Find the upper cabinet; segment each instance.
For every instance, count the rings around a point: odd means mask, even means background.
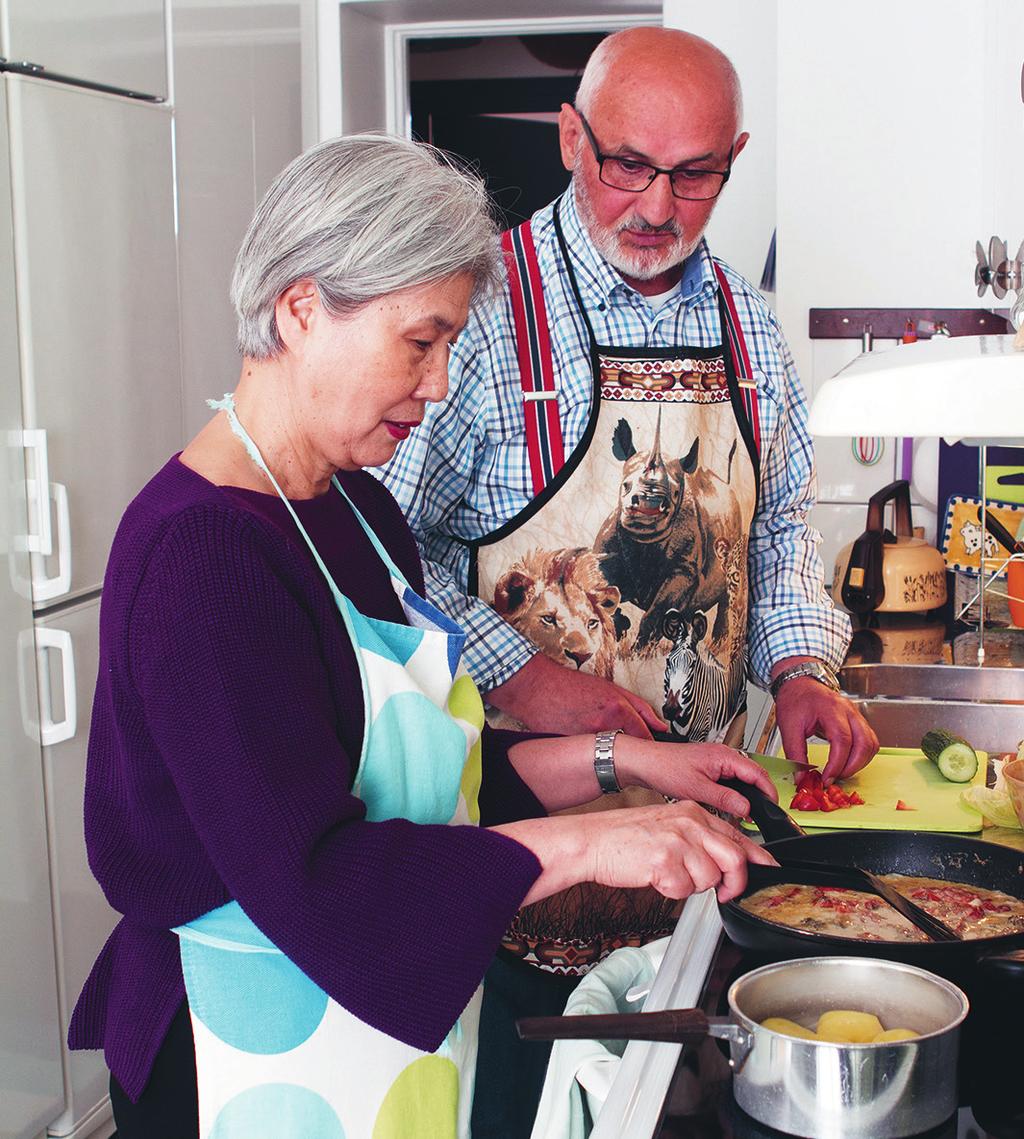
[[[1014,256],[1024,240],[1024,107],[1024,5],[1018,0],[997,0],[996,15],[987,28],[987,51],[990,62],[980,80],[992,113],[986,117],[985,161],[992,168],[994,202],[991,233],[1007,241],[1010,257]],[[984,246],[990,234],[986,232],[977,236]]]
[[[1017,96],[992,74],[995,55],[1010,52],[1004,26],[1018,0],[994,0],[966,5],[957,0],[865,0],[855,9],[808,0],[788,0],[778,6],[778,309],[802,374],[810,376],[809,308],[968,308],[1000,303],[993,296],[979,301],[973,279],[976,240],[986,243],[994,225],[997,193],[1009,176],[1013,146],[1020,150],[1020,36],[1017,40]],[[1016,140],[1007,138],[1011,116],[1018,124]],[[1003,192],[1008,211],[1011,199],[1008,185]]]
[[[144,483],[183,443],[171,108],[34,79],[8,76],[14,226],[24,421],[32,439],[44,440],[53,511],[52,540],[34,559],[33,591],[37,604],[65,601],[100,588],[109,548],[122,512]]]
[[[9,61],[30,62],[44,67],[47,72],[166,99],[168,92],[166,55],[165,4],[161,0],[1,0],[5,33],[2,54]]]

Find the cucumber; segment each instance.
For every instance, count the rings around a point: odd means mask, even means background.
[[[939,771],[947,780],[957,783],[968,783],[977,773],[979,762],[975,749],[964,739],[944,729],[932,729],[925,733],[920,745],[922,751],[937,766]]]

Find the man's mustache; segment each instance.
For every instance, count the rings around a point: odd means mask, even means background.
[[[661,225],[654,225],[639,217],[632,219],[628,219],[618,227],[617,232],[621,233],[627,230],[638,232],[656,234],[667,234],[677,238],[682,236],[681,230],[676,222],[672,219]]]

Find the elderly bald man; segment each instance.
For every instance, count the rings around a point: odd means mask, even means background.
[[[824,591],[817,535],[806,517],[814,501],[814,467],[803,392],[778,321],[756,289],[710,251],[702,235],[746,145],[739,78],[727,57],[709,42],[681,31],[648,27],[625,30],[603,39],[585,69],[574,105],[562,105],[559,121],[560,156],[573,177],[567,192],[504,238],[509,272],[505,295],[476,309],[450,356],[448,399],[430,410],[423,428],[381,472],[418,535],[432,597],[469,631],[466,661],[493,712],[540,732],[595,731],[595,792],[617,792],[613,732],[742,744],[747,676],[772,693],[787,754],[805,760],[807,738],[817,733],[831,743],[826,778],[851,775],[878,750],[872,729],[839,693],[834,673],[845,655],[851,628]],[[480,1062],[487,1063],[487,1024],[495,1025],[491,1054],[502,1066],[526,1063],[516,1101],[473,1123],[476,1136],[526,1134],[534,1101],[525,1087],[542,1078],[545,1060],[537,1045],[516,1047],[500,1017],[559,1010],[576,978],[619,945],[643,943],[671,931],[675,913],[663,899],[639,892],[577,890],[520,913],[489,976]]]

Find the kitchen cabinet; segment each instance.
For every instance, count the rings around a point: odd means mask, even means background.
[[[37,579],[65,576],[67,580],[48,589],[42,603],[62,602],[100,588],[112,536],[126,504],[182,441],[171,110],[167,108],[59,84],[9,75],[12,151],[17,157],[14,179],[15,236],[18,261],[25,427],[44,430],[49,479],[59,489],[49,497],[61,505],[66,494],[67,513],[55,512],[51,558],[45,565],[37,558]]]
[[[165,98],[167,94],[167,68],[165,44],[165,0],[44,0],[5,0],[1,7],[5,32],[2,55],[12,61],[28,61],[45,67],[48,72]]]
[[[14,305],[0,305],[0,434],[5,444],[0,450],[0,548],[6,554],[7,572],[0,576],[0,852],[0,1139],[22,1139],[36,1135],[65,1108],[56,984],[42,767],[38,741],[31,735],[31,723],[37,714],[31,602],[24,584],[28,578],[28,552],[20,540],[28,529],[20,392],[17,382],[19,359]],[[14,254],[10,223],[11,210],[6,95],[0,84],[0,287],[6,297],[14,296]]]
[[[36,628],[41,694],[40,706],[43,720],[56,726],[55,742],[42,747],[57,960],[56,978],[60,1013],[60,1039],[65,1040],[71,1013],[95,959],[120,916],[108,905],[88,867],[82,822],[87,746],[93,693],[98,666],[98,597],[90,600],[38,619]],[[65,1084],[66,1110],[49,1124],[50,1135],[92,1135],[93,1127],[109,1116],[107,1100],[109,1075],[101,1053],[92,1051],[66,1052]]]
[[[90,704],[98,667],[98,608],[106,558],[120,515],[140,487],[182,442],[172,117],[169,106],[39,78],[7,73],[2,79],[5,130],[3,191],[11,221],[5,283],[18,304],[5,309],[7,366],[0,381],[0,404],[7,414],[14,469],[6,477],[9,573],[0,600],[0,648],[21,670],[5,691],[22,695],[0,711],[5,765],[21,764],[7,783],[16,788],[18,817],[1,831],[3,873],[16,875],[10,886],[34,893],[13,916],[19,950],[0,959],[0,1008],[33,1000],[37,1020],[12,1019],[14,1062],[20,1098],[0,1111],[3,1139],[29,1139],[42,1131],[69,1139],[101,1139],[111,1131],[107,1068],[100,1052],[70,1052],[65,1043],[69,1017],[94,959],[117,920],[89,869],[84,843],[82,810]],[[33,1080],[39,1087],[38,1102],[23,1102]],[[37,920],[28,926],[28,901]]]

